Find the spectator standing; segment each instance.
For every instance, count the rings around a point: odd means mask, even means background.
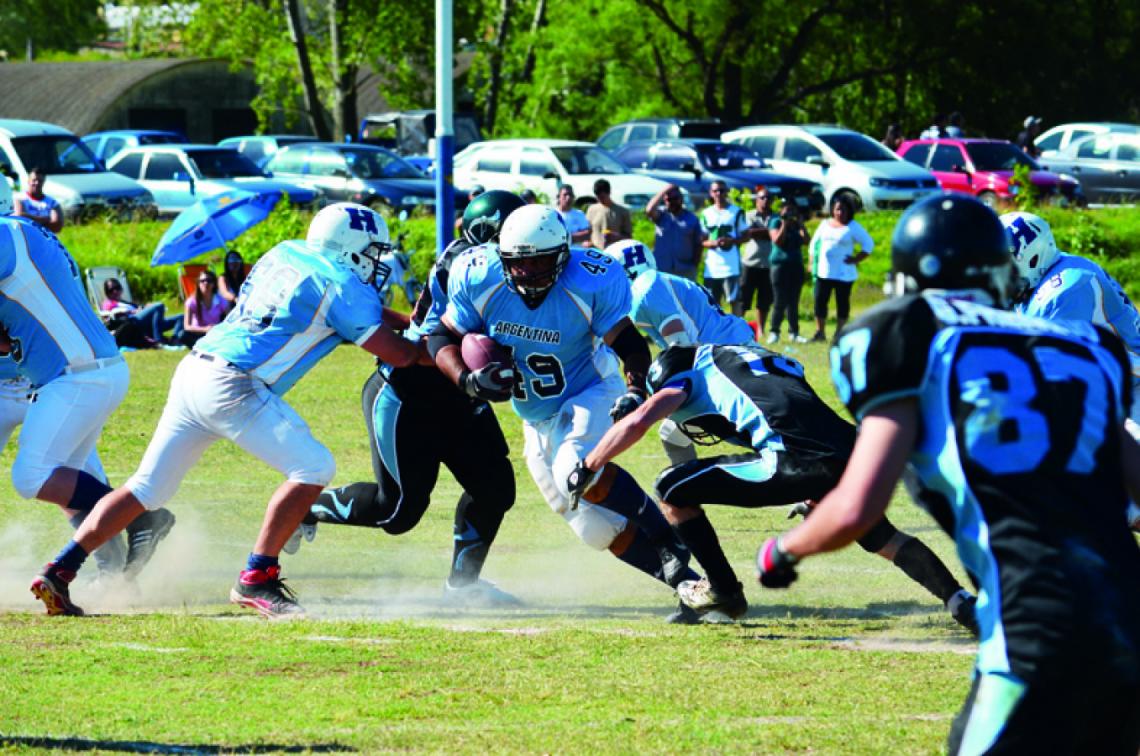
[[[632,218],[628,209],[612,201],[610,183],[604,179],[598,179],[593,186],[597,202],[588,208],[586,214],[591,230],[590,242],[592,246],[602,249],[617,241],[632,238]]]
[[[718,305],[724,298],[733,314],[740,315],[740,255],[738,244],[746,238],[747,224],[744,212],[737,206],[729,202],[727,183],[717,180],[712,183],[709,191],[713,204],[701,211],[700,220],[705,239],[703,246],[708,251],[705,257],[704,281]]]
[[[932,123],[920,134],[920,138],[927,139],[947,138],[947,116],[943,113],[937,113],[933,118]]]
[[[55,233],[59,233],[63,226],[63,217],[61,208],[57,200],[43,193],[43,188],[46,177],[46,171],[42,168],[37,166],[32,168],[28,175],[27,187],[24,193],[13,196],[13,215],[31,220]]]
[[[798,308],[804,280],[804,267],[802,253],[803,245],[809,241],[797,207],[792,203],[784,203],[780,209],[779,215],[770,221],[771,243],[770,261],[774,301],[767,343],[774,344],[779,341],[781,325],[786,316],[788,323],[790,340],[794,343],[806,343],[807,339],[799,335]]]
[[[774,216],[771,206],[769,192],[765,186],[757,186],[754,198],[755,208],[746,214],[746,219],[749,223],[748,240],[742,247],[741,298],[741,311],[746,313],[755,298],[757,313],[757,339],[764,333],[764,325],[773,301],[770,262],[771,243],[769,225]]]
[[[222,277],[218,281],[218,293],[226,302],[227,310],[233,308],[236,302],[247,273],[243,257],[237,251],[228,251],[225,257]]]
[[[820,223],[812,239],[810,247],[811,268],[814,281],[814,313],[817,329],[811,341],[826,341],[825,325],[831,293],[835,293],[837,319],[835,333],[839,332],[847,322],[850,312],[850,294],[857,276],[857,264],[868,257],[875,245],[867,231],[854,219],[855,207],[849,196],[841,195],[834,198],[831,205],[831,217]]]
[[[1029,116],[1023,122],[1024,130],[1019,133],[1016,139],[1016,144],[1029,156],[1035,159],[1040,156],[1040,151],[1033,142],[1040,133],[1040,128],[1042,121],[1041,117]]]
[[[572,187],[568,185],[562,185],[557,192],[557,209],[571,235],[571,245],[576,246],[584,246],[588,245],[591,233],[590,224],[585,214],[574,206],[575,195]]]
[[[905,139],[902,127],[898,122],[893,122],[888,125],[886,133],[881,143],[894,153]]]
[[[965,136],[964,126],[964,117],[960,112],[956,111],[949,115],[949,124],[946,128],[946,133],[949,138],[961,138]]]
[[[190,348],[215,325],[221,322],[229,308],[229,304],[218,292],[218,277],[213,271],[205,270],[198,277],[195,293],[186,300],[185,307],[181,343]]]
[[[695,281],[697,268],[700,262],[703,248],[703,239],[700,219],[693,213],[685,208],[681,189],[670,183],[656,194],[646,206],[646,215],[655,223],[655,242],[653,251],[657,270]]]

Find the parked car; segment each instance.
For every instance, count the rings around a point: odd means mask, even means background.
[[[313,204],[321,198],[319,192],[289,182],[271,178],[235,149],[205,144],[158,145],[130,148],[121,152],[111,160],[110,169],[125,176],[136,179],[152,193],[161,213],[176,214],[201,198],[235,188],[255,192],[273,192],[286,194],[290,202],[297,204]]]
[[[1059,153],[1041,161],[1042,167],[1057,173],[1072,175],[1080,182],[1082,190],[1087,199],[1092,202],[1134,202],[1140,199],[1140,133],[1106,133],[1087,137],[1071,144]]]
[[[1069,145],[1079,141],[1089,136],[1111,133],[1140,133],[1140,125],[1114,122],[1080,122],[1057,125],[1047,130],[1038,136],[1034,141],[1035,146],[1040,150],[1040,158],[1049,157],[1066,149]]]
[[[89,133],[81,139],[104,165],[121,150],[130,147],[158,144],[176,144],[189,142],[185,135],[177,132],[153,130],[113,130]]]
[[[592,143],[566,140],[542,139],[507,139],[475,143],[455,156],[454,181],[457,186],[470,187],[478,184],[487,189],[518,191],[529,189],[553,200],[560,185],[567,184],[573,188],[579,207],[594,203],[593,185],[595,181],[604,178],[610,182],[613,201],[634,209],[642,208],[666,183],[650,177],[634,173],[609,153]]]
[[[708,191],[714,181],[723,181],[732,189],[743,189],[752,192],[757,185],[764,185],[772,195],[794,203],[804,210],[819,211],[824,203],[822,188],[818,183],[772,172],[761,157],[742,145],[726,143],[710,139],[690,139],[628,142],[613,154],[633,171],[677,185],[687,190],[696,205],[703,204],[708,198]]]
[[[389,150],[370,145],[333,143],[294,144],[282,150],[272,158],[267,167],[276,177],[321,191],[330,201],[351,201],[375,207],[387,206],[395,211],[405,210],[410,211],[419,206],[435,208],[435,181]],[[467,205],[467,193],[453,189],[455,207],[461,209]]]
[[[597,141],[598,146],[613,151],[625,144],[635,141],[699,138],[718,139],[722,133],[731,127],[716,118],[647,118],[627,121],[607,129]]]
[[[236,149],[260,167],[264,168],[272,157],[280,150],[295,144],[318,141],[316,137],[299,135],[248,135],[224,139],[218,142],[219,146],[230,147]]]
[[[156,202],[150,192],[137,182],[108,170],[79,138],[64,128],[44,122],[0,118],[0,172],[19,187],[27,187],[28,171],[40,165],[48,174],[43,191],[61,204],[65,217],[75,219],[110,211],[120,216],[137,214],[154,215]]]
[[[436,124],[434,110],[410,110],[368,114],[362,120],[357,138],[363,143],[386,148],[392,150],[426,174],[434,176],[434,141]],[[458,153],[470,145],[483,139],[478,121],[474,114],[459,112],[453,114],[454,153]]]
[[[988,206],[997,207],[1000,202],[1012,198],[1019,190],[1013,181],[1014,167],[1024,166],[1030,169],[1030,181],[1045,196],[1069,203],[1081,203],[1084,199],[1078,182],[1073,178],[1042,170],[1038,164],[1016,145],[1004,140],[978,139],[922,139],[905,141],[898,149],[898,154],[906,160],[931,171],[936,176],[943,190],[962,192],[976,196]]]
[[[799,177],[822,184],[827,206],[837,196],[846,195],[859,206],[869,210],[905,208],[918,199],[940,190],[937,180],[930,172],[904,161],[877,141],[863,134],[836,126],[761,125],[744,127],[721,135],[722,141],[744,145],[764,158],[775,172]]]

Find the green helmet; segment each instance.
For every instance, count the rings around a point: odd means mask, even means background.
[[[479,245],[497,240],[502,224],[513,211],[525,205],[524,201],[516,194],[501,190],[493,190],[482,193],[471,201],[464,212],[462,220],[463,236],[471,245]]]

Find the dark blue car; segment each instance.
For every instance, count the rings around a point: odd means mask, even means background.
[[[688,191],[696,208],[708,201],[708,191],[714,181],[723,180],[730,189],[744,189],[752,193],[759,184],[765,186],[771,195],[796,204],[803,209],[816,212],[822,209],[824,200],[821,186],[816,182],[772,172],[760,156],[743,146],[709,139],[632,141],[615,151],[615,156],[631,170],[674,184]]]

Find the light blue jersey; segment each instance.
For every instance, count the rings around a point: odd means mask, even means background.
[[[19,367],[15,361],[10,355],[0,356],[0,382],[18,381],[23,380],[23,376],[20,374]]]
[[[405,331],[405,335],[409,340],[416,341],[429,334],[437,327],[449,301],[448,284],[452,267],[459,258],[470,253],[474,250],[486,250],[489,255],[498,254],[495,245],[473,246],[461,238],[454,241],[440,253],[428,276],[426,292],[417,303],[410,327]],[[421,317],[421,302],[425,308]]]
[[[512,401],[515,411],[526,421],[536,423],[553,416],[567,399],[619,372],[617,357],[601,339],[631,312],[631,294],[624,268],[611,258],[593,250],[572,249],[568,264],[542,302],[531,310],[519,295],[508,289],[499,256],[481,248],[459,258],[452,267],[449,282],[449,301],[442,321],[459,333],[480,332],[512,350],[518,377]]]
[[[751,327],[741,318],[723,313],[707,290],[693,281],[655,270],[640,273],[632,283],[633,310],[632,317],[635,324],[644,330],[661,349],[669,345],[661,334],[663,328],[672,321],[678,321],[683,328],[684,337],[679,340],[675,337],[672,342],[685,345],[700,344],[740,344],[754,342],[755,335]]]
[[[277,245],[256,264],[242,285],[236,307],[223,322],[212,329],[197,344],[195,349],[218,357],[261,380],[277,395],[284,394],[314,365],[340,343],[348,341],[361,345],[374,334],[382,322],[383,308],[377,291],[359,280],[352,272],[334,263],[300,241],[286,241]]]
[[[80,280],[78,267],[64,247],[51,232],[32,222],[14,218],[1,218],[0,223],[0,322],[9,334],[12,344],[12,356],[22,373],[34,386],[43,386],[67,370],[119,355],[112,336],[89,304]]]
[[[1025,303],[1018,304],[1015,308],[1019,313],[1051,320],[1070,320],[1105,326],[1113,331],[1122,339],[1129,354],[1134,380],[1140,380],[1140,315],[1119,284],[1096,263],[1076,255],[1061,254]]]

